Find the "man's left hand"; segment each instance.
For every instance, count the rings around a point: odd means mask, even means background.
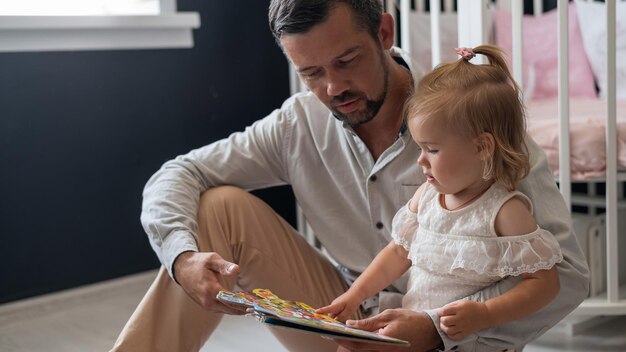
[[[361,320],[350,320],[346,322],[349,327],[376,332],[383,335],[409,341],[410,347],[384,345],[341,340],[335,340],[345,351],[381,351],[416,352],[429,351],[437,348],[442,342],[430,316],[424,312],[418,312],[406,309],[388,309],[379,314],[372,317]]]

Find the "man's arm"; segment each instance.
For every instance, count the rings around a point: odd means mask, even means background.
[[[285,142],[285,130],[291,127],[291,119],[281,110],[277,110],[265,118],[254,123],[243,132],[234,133],[229,137],[192,151],[167,162],[150,179],[144,188],[141,220],[152,246],[161,262],[167,269],[170,275],[174,278],[173,263],[183,252],[198,251],[196,238],[197,224],[196,220],[200,195],[211,187],[222,185],[233,185],[249,190],[283,184],[287,182],[286,170],[283,164],[283,146]]]

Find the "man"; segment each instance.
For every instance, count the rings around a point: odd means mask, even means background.
[[[142,222],[164,267],[120,335],[115,351],[197,351],[215,328],[222,314],[240,313],[214,300],[219,289],[231,289],[236,285],[244,289],[268,288],[283,298],[301,300],[319,308],[336,298],[390,240],[391,220],[397,209],[406,203],[424,178],[416,162],[420,152],[404,125],[403,104],[418,77],[407,55],[393,48],[394,18],[383,13],[380,0],[272,0],[269,12],[271,30],[310,91],[294,95],[282,107],[243,131],[168,162],[151,178],[145,188]],[[538,223],[558,237],[565,259],[558,267],[562,292],[552,304],[528,318],[484,331],[460,341],[450,341],[439,328],[438,308],[424,313],[392,308],[374,316],[386,307],[398,307],[398,295],[406,290],[404,279],[393,284],[376,300],[365,301],[361,311],[358,327],[411,341],[411,351],[470,349],[479,351],[519,348],[555,324],[580,303],[587,293],[588,270],[570,226],[568,212],[556,188],[543,153],[529,140],[532,171],[519,188],[533,200]],[[243,191],[289,183],[316,235],[335,263],[307,244],[301,236],[263,202]],[[281,330],[274,332],[289,350],[323,351],[336,349],[336,345],[313,335]],[[484,301],[513,287],[518,280],[511,277],[468,298]],[[341,342],[346,348],[376,350],[381,347]]]

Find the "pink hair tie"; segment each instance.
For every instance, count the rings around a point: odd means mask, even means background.
[[[468,61],[475,57],[476,56],[474,52],[471,48],[462,47],[461,48],[457,48],[453,49],[457,52],[458,56],[459,54],[464,60]]]

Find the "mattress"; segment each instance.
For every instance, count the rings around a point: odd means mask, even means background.
[[[598,99],[570,99],[570,143],[571,177],[573,181],[582,181],[603,178],[606,172],[606,151],[605,124],[606,104],[604,100]],[[556,99],[536,100],[526,101],[527,115],[527,129],[528,133],[546,153],[548,161],[555,177],[559,175],[559,136],[558,103]],[[618,170],[626,170],[626,101],[620,99],[617,103],[617,156]]]

